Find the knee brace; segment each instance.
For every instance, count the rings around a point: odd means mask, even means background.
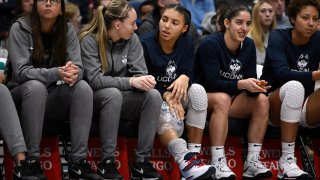
[[[302,84],[300,82],[296,81],[290,81],[286,83],[280,88],[280,90],[279,95],[282,102],[280,116],[281,120],[290,123],[295,123],[300,121],[301,111],[304,99],[304,88]]]
[[[205,90],[201,85],[197,84],[192,84],[188,91],[188,97],[189,101],[187,113],[186,122],[189,126],[195,127],[197,128],[204,129],[205,125],[207,112],[208,102],[207,95]]]
[[[184,122],[181,120],[179,120],[177,119],[175,114],[170,112],[168,104],[165,102],[163,102],[161,107],[160,116],[160,117],[157,130],[158,134],[161,135],[170,130],[175,130],[179,137],[182,135],[184,128]]]
[[[188,96],[193,109],[198,110],[206,110],[208,106],[208,102],[207,95],[205,90],[201,85],[197,84],[192,84],[188,91]]]

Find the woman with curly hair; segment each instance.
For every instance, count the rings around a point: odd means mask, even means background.
[[[279,163],[279,167],[278,178],[291,178],[308,179],[308,174],[299,168],[296,164],[294,154],[296,137],[299,124],[305,127],[313,128],[320,124],[320,113],[319,115],[320,106],[319,102],[320,94],[319,90],[314,91],[315,81],[320,80],[320,70],[318,70],[320,57],[320,48],[319,44],[320,40],[320,34],[317,30],[319,19],[320,8],[318,0],[291,0],[287,10],[293,28],[275,30],[270,33],[269,42],[266,54],[266,59],[261,78],[269,82],[272,88],[268,90],[269,95],[270,109],[269,118],[271,123],[281,127],[282,154]]]

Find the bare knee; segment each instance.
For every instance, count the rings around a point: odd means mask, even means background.
[[[252,105],[253,111],[260,111],[262,113],[268,113],[269,111],[269,100],[267,96],[263,94],[259,94],[256,98],[256,99],[253,106]]]
[[[208,93],[208,104],[209,106],[211,111],[216,112],[218,111],[224,113],[228,114],[231,107],[231,98],[228,94],[222,93]]]

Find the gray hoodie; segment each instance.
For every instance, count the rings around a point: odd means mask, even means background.
[[[144,58],[143,53],[143,49],[138,37],[135,33],[127,40],[122,40],[115,43],[108,39],[106,53],[107,51],[107,61],[108,67],[105,71],[105,73],[102,73],[102,66],[100,61],[98,44],[94,35],[95,34],[90,34],[85,36],[80,43],[81,45],[81,54],[85,72],[84,78],[94,91],[99,89],[113,87],[117,88],[122,91],[132,89],[129,83],[129,77],[136,76],[147,75],[147,69]]]
[[[31,20],[29,16],[25,16],[20,18],[12,25],[7,42],[7,47],[9,52],[7,64],[10,67],[7,67],[7,73],[9,81],[7,85],[10,89],[29,80],[37,80],[44,83],[48,86],[61,80],[58,70],[58,67],[44,68],[35,68],[32,63],[31,59],[33,50],[33,43],[31,27]],[[79,42],[76,33],[74,29],[70,23],[68,23],[67,38],[67,60],[72,62],[77,65],[79,70],[78,77],[78,81],[83,78],[83,67],[81,61],[81,56]],[[52,62],[52,58],[50,59],[44,59],[44,61]],[[46,54],[44,54],[44,57],[50,57]],[[13,70],[8,70],[8,68]]]

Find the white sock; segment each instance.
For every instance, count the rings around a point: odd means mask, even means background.
[[[191,152],[195,152],[200,153],[201,149],[201,144],[192,143],[188,143],[188,145],[187,146],[189,151]]]
[[[294,156],[295,144],[295,142],[289,143],[282,142],[282,156],[285,157],[289,155],[290,155]]]
[[[219,157],[224,157],[225,155],[225,153],[224,146],[211,146],[211,152],[212,158],[212,162],[217,162]]]
[[[247,161],[250,161],[253,156],[259,156],[262,148],[262,144],[260,143],[248,143],[248,148]]]
[[[174,158],[176,163],[179,164],[183,159],[186,153],[187,154],[189,152],[186,146],[186,141],[180,138],[179,139],[175,139],[169,142],[168,147],[168,149],[170,153]]]

